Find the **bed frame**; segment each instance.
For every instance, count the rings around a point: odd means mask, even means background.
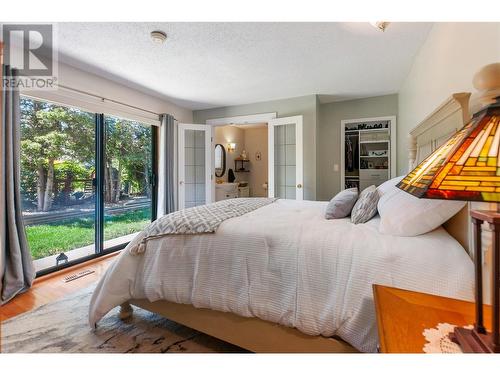
[[[253,352],[266,353],[291,353],[298,352],[303,353],[312,352],[347,353],[358,352],[352,346],[336,337],[310,336],[305,334],[294,328],[287,327],[256,318],[246,318],[231,313],[215,311],[208,309],[199,309],[187,304],[179,304],[166,301],[151,302],[142,299],[130,301],[121,305],[120,314],[120,319],[128,319],[132,314],[132,305],[157,313],[171,320]],[[421,123],[410,132],[409,151],[409,168],[411,169],[427,155],[433,151],[454,132],[459,129],[470,119],[469,110],[469,93],[459,93],[453,95],[441,105]],[[467,206],[462,211],[449,220],[444,226],[451,235],[469,252],[470,227]]]

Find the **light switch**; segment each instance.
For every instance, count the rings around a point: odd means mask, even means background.
[[[339,170],[339,164],[334,164],[334,169],[333,167],[334,172],[338,172]]]

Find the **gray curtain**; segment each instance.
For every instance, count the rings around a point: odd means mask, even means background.
[[[22,211],[20,193],[20,119],[19,92],[10,88],[5,88],[2,93],[2,102],[0,140],[0,247],[0,303],[4,304],[19,293],[29,288],[32,284],[35,274],[34,268],[26,237],[22,219]],[[17,75],[16,71],[11,69],[7,66],[2,66],[2,77],[13,77]]]
[[[158,200],[157,217],[160,217],[171,212],[175,211],[176,207],[175,202],[175,190],[176,186],[175,181],[175,119],[172,115],[164,114],[160,116],[161,123],[160,132],[160,151],[158,167],[159,168],[158,175]]]

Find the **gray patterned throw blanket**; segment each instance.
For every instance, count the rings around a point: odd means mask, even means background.
[[[278,198],[236,198],[221,201],[209,204],[185,209],[168,214],[158,219],[147,226],[144,230],[144,238],[137,244],[129,248],[130,253],[134,255],[143,253],[146,249],[146,245],[148,240],[159,238],[167,235],[180,234],[189,234],[212,233],[216,231],[222,222],[228,219],[240,216],[272,203]]]

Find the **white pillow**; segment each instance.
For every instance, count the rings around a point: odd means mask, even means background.
[[[415,236],[426,233],[435,229],[444,223],[463,208],[466,202],[446,200],[430,199],[419,199],[393,185],[392,187],[386,187],[385,193],[381,195],[377,207],[379,214],[381,218],[379,228],[379,233],[400,236]]]
[[[378,191],[380,197],[385,194],[393,190],[393,188],[406,176],[402,175],[404,176],[399,176],[386,181],[377,187],[377,191]]]

